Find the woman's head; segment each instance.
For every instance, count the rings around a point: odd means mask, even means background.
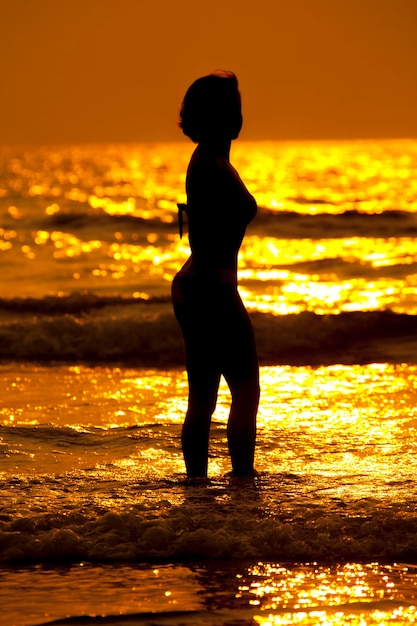
[[[212,74],[199,78],[190,86],[185,95],[180,112],[180,118],[179,125],[182,129],[184,134],[197,143],[205,139],[234,139],[238,137],[242,124],[241,101],[237,79],[233,72],[217,71]]]

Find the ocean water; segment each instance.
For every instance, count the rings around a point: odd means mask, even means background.
[[[22,626],[41,624],[298,624],[406,624],[417,623],[417,140],[369,142],[235,143],[231,158],[261,207],[242,245],[239,264],[240,291],[253,319],[261,363],[261,395],[256,460],[259,476],[251,481],[231,480],[225,429],[230,398],[223,382],[212,426],[208,481],[188,484],[180,448],[181,424],[188,400],[182,341],[170,304],[170,282],[189,252],[187,238],[179,239],[175,203],[184,201],[185,170],[193,146],[187,143],[134,145],[2,148],[0,155],[0,563],[0,624]]]

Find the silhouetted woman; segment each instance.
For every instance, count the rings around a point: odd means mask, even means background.
[[[187,205],[179,205],[180,229],[182,233],[182,209],[187,213],[191,255],[174,279],[172,289],[174,311],[184,336],[189,387],[188,407],[182,431],[182,447],[188,477],[207,477],[210,421],[216,406],[218,388],[221,375],[226,379],[232,395],[232,403],[227,429],[228,443],[234,476],[249,476],[254,474],[254,455],[256,432],[256,417],[259,399],[259,375],[257,354],[252,325],[237,289],[237,256],[247,225],[256,214],[256,202],[230,163],[229,156],[231,141],[238,137],[242,125],[241,102],[236,75],[228,72],[217,72],[196,80],[186,92],[180,114],[180,126],[185,134],[198,144],[189,163],[186,181]]]

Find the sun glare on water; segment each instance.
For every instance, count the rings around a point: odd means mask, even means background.
[[[410,573],[414,570],[406,566],[382,566],[378,564],[348,564],[338,567],[320,567],[312,565],[290,569],[279,565],[264,563],[260,563],[249,569],[247,577],[241,576],[242,581],[239,588],[241,596],[251,598],[248,603],[262,608],[262,612],[254,616],[255,622],[261,626],[282,626],[316,624],[339,626],[348,623],[355,626],[372,625],[383,625],[394,622],[401,624],[416,623],[416,606],[402,605],[403,595],[398,588],[408,580],[415,588],[414,580]],[[389,606],[386,610],[377,604],[384,600]],[[374,609],[370,606],[374,601]]]
[[[11,225],[0,229],[0,250],[10,255],[15,273],[22,267],[19,282],[9,282],[9,288],[26,288],[26,295],[65,294],[81,290],[130,296],[138,292],[150,295],[168,294],[173,277],[189,254],[187,238],[180,240],[176,223],[176,203],[185,201],[185,172],[192,147],[188,143],[114,147],[68,148],[60,152],[46,147],[27,159],[10,158],[7,183],[11,196],[4,190],[7,211]],[[324,231],[295,233],[291,229],[281,236],[278,227],[272,237],[267,228],[254,234],[250,230],[242,246],[239,262],[239,279],[245,303],[253,310],[280,315],[308,310],[321,314],[388,308],[413,314],[417,312],[417,254],[414,236],[390,235],[390,224],[396,225],[393,216],[383,237],[375,237],[370,233],[333,237]],[[232,156],[238,170],[262,209],[279,214],[282,225],[287,223],[285,216],[340,217],[341,213],[373,216],[392,211],[411,213],[416,210],[417,149],[414,142],[252,143],[236,142]],[[54,227],[26,231],[21,227],[27,215],[27,202],[35,203],[36,208]],[[16,194],[20,194],[25,202],[16,201]]]

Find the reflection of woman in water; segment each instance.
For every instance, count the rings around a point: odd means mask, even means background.
[[[187,205],[179,205],[180,225],[182,209],[187,212],[191,255],[174,279],[172,287],[174,311],[184,336],[189,387],[188,407],[182,431],[182,446],[188,477],[207,477],[209,431],[212,413],[215,409],[220,376],[224,376],[231,391],[232,403],[227,429],[228,442],[234,476],[249,476],[254,474],[254,454],[256,431],[256,417],[259,399],[259,378],[257,354],[252,326],[237,289],[237,256],[247,225],[256,214],[256,203],[229,161],[231,140],[238,137],[242,125],[241,102],[236,75],[228,72],[217,72],[194,81],[185,96],[180,113],[180,126],[185,134],[198,144],[191,158],[186,178]]]

